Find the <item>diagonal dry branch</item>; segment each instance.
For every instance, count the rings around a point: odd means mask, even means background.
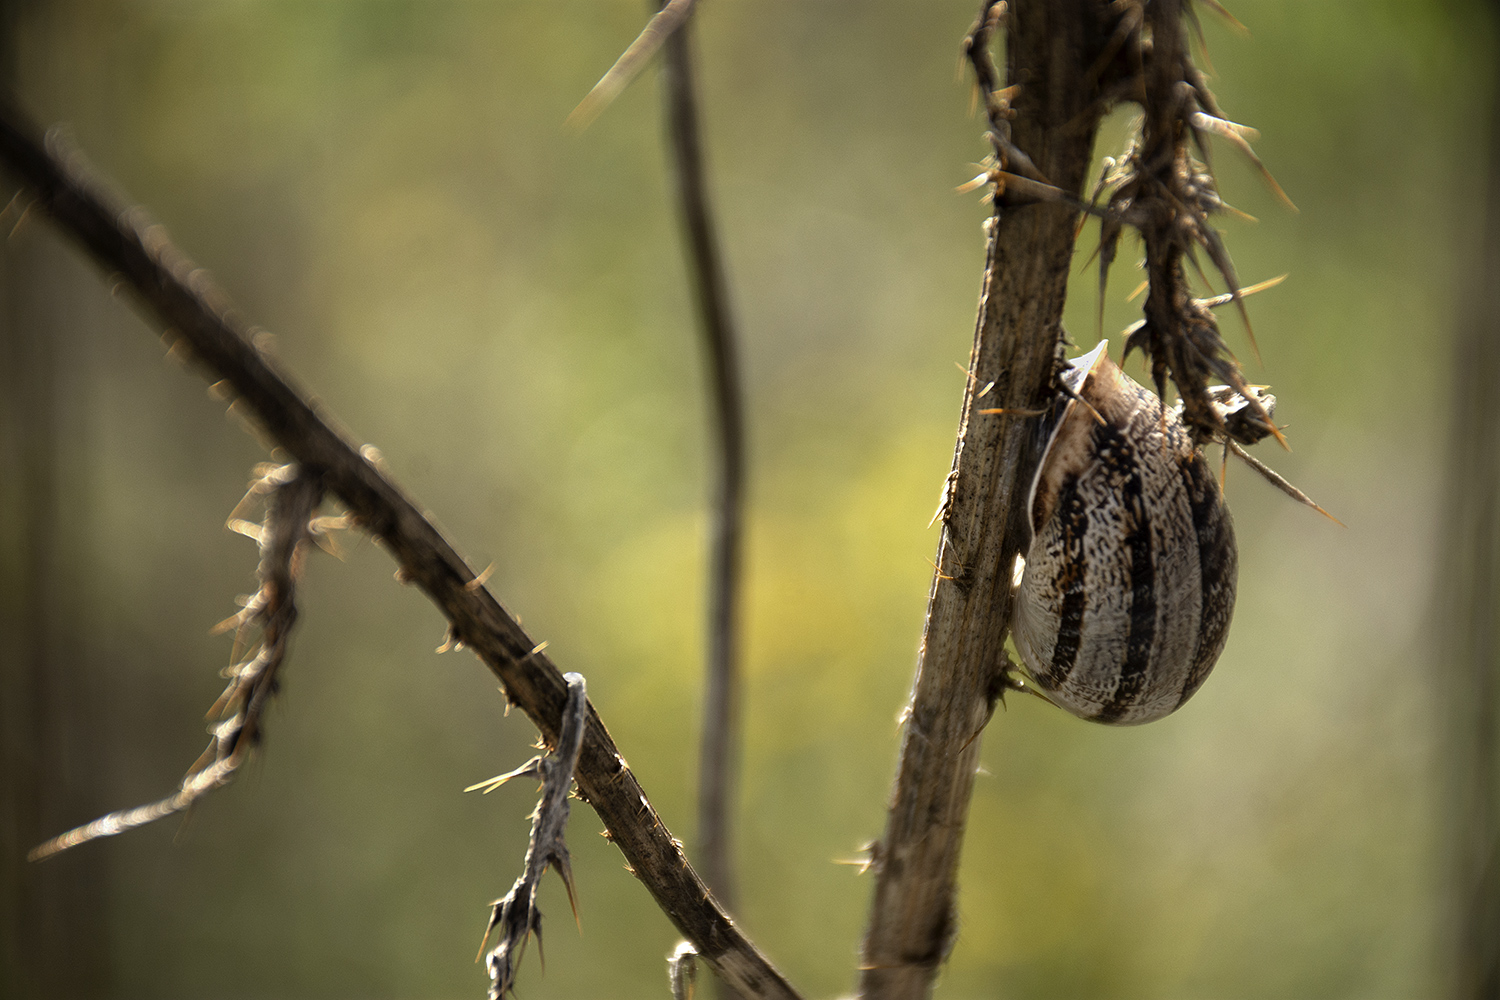
[[[256,344],[256,332],[202,269],[195,267],[139,209],[122,209],[105,193],[84,162],[53,133],[45,139],[10,105],[0,106],[0,159],[42,208],[165,327],[165,338],[216,381],[223,380],[240,406],[257,420],[262,431],[344,503],[358,524],[382,542],[399,564],[402,578],[422,588],[448,620],[453,637],[469,646],[500,680],[507,697],[533,720],[550,746],[557,746],[568,694],[565,679],[536,643],[476,580],[476,575],[423,513],[380,469],[331,425]],[[590,705],[577,774],[579,794],[597,810],[611,837],[660,907],[718,975],[748,996],[790,1000],[799,994],[718,907],[655,811]]]
[[[686,24],[697,0],[667,0],[632,43],[571,113],[566,123],[577,128],[585,127],[601,114],[626,87],[664,43]]]

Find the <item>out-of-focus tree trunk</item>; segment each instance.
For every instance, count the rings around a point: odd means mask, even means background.
[[[108,976],[104,856],[82,852],[53,864],[29,865],[26,850],[92,809],[89,774],[77,751],[92,739],[89,685],[70,633],[68,614],[88,614],[70,595],[69,579],[78,569],[67,557],[69,531],[66,455],[78,453],[63,440],[66,415],[78,410],[77,378],[66,375],[67,343],[80,335],[69,313],[82,281],[94,281],[35,218],[14,231],[21,206],[15,205],[0,224],[0,997],[86,997],[104,994]],[[27,3],[0,0],[0,79],[8,90],[15,80],[16,31]],[[5,189],[0,202],[8,201],[15,189]]]
[[[85,747],[94,742],[91,687],[77,643],[70,641],[68,613],[88,614],[78,599],[68,599],[77,561],[67,558],[69,532],[76,529],[63,496],[68,448],[59,439],[59,416],[78,401],[64,370],[65,310],[58,307],[83,275],[50,234],[22,236],[0,256],[0,469],[0,672],[0,950],[0,995],[8,997],[81,997],[102,994],[107,977],[105,857],[99,852],[84,852],[46,864],[27,864],[26,850],[98,810]]]
[[[1439,615],[1445,645],[1448,752],[1443,762],[1451,784],[1448,843],[1451,853],[1451,940],[1456,948],[1441,958],[1452,962],[1452,995],[1463,1000],[1500,999],[1500,441],[1500,409],[1495,388],[1500,385],[1500,68],[1497,64],[1491,86],[1490,144],[1483,239],[1470,287],[1469,299],[1455,343],[1453,400],[1443,558],[1439,568]],[[1493,3],[1492,15],[1500,24],[1500,3]]]

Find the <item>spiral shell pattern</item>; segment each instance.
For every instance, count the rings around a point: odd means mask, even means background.
[[[1060,394],[1043,428],[1047,440],[1028,503],[1032,535],[1016,597],[1013,636],[1027,673],[1049,700],[1084,719],[1113,724],[1139,724],[1163,717],[1180,707],[1202,684],[1224,647],[1236,597],[1237,555],[1231,517],[1214,474],[1176,413],[1164,409],[1159,398],[1124,374],[1106,355],[1107,342],[1072,362],[1062,377],[1069,391]]]

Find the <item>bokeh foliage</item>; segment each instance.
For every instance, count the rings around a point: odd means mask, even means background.
[[[663,160],[656,80],[649,72],[583,134],[560,123],[644,21],[642,3],[59,0],[30,8],[17,39],[21,98],[44,120],[70,122],[80,146],[277,336],[277,353],[360,440],[373,442],[477,566],[495,562],[490,588],[588,689],[666,821],[690,843],[701,653],[705,470],[700,365]],[[1242,279],[1292,276],[1250,305],[1264,365],[1224,320],[1252,381],[1272,382],[1295,453],[1261,455],[1350,525],[1341,531],[1233,467],[1228,488],[1242,551],[1239,611],[1216,675],[1181,714],[1138,730],[1091,727],[1031,699],[1014,699],[987,731],[961,879],[961,937],[939,988],[943,996],[1426,996],[1438,983],[1440,830],[1429,629],[1451,332],[1477,232],[1492,36],[1474,5],[1237,0],[1248,40],[1204,14],[1222,106],[1263,133],[1258,150],[1302,211],[1286,214],[1230,148],[1215,156],[1226,198],[1262,221],[1225,223]],[[975,2],[811,4],[789,0],[715,0],[696,26],[710,165],[745,342],[752,452],[740,837],[743,924],[810,996],[848,990],[870,884],[835,861],[879,834],[938,534],[927,527],[949,464],[980,277],[984,205],[952,193],[987,147],[954,66]],[[286,680],[259,763],[174,835],[166,826],[85,848],[107,853],[107,955],[118,996],[478,996],[484,972],[470,963],[487,909],[519,870],[533,789],[464,797],[460,788],[522,761],[534,731],[466,652],[435,656],[442,620],[372,545],[355,541],[347,563],[313,560]],[[195,720],[216,696],[228,642],[204,634],[250,586],[254,549],[220,527],[260,452],[83,269],[64,392],[69,569],[102,756],[74,764],[109,809],[164,794],[202,747]],[[526,997],[661,997],[673,932],[580,807],[571,824],[584,934],[574,932],[559,885],[545,885],[548,968],[522,970]],[[1067,322],[1080,346],[1095,339],[1089,227]],[[1104,314],[1111,334],[1138,316],[1129,267],[1116,267]],[[10,241],[10,253],[44,252],[52,237],[34,219]],[[1129,114],[1111,119],[1098,152],[1118,151]]]

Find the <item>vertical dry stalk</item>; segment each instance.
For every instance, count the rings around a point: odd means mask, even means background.
[[[980,408],[1034,409],[1048,399],[1062,333],[1060,325],[1077,216],[1066,204],[1009,205],[1000,197],[993,217],[970,372],[943,515],[943,531],[886,830],[875,852],[877,883],[864,945],[860,991],[865,998],[926,997],[955,937],[955,877],[979,748],[979,737],[997,693],[1010,612],[1007,571],[1026,539],[1022,510],[1035,457],[1033,426],[1023,416],[975,414]],[[1101,107],[1088,75],[1108,43],[1108,4],[1102,0],[1016,0],[1007,13],[1007,84],[1019,85],[1011,107],[1009,144],[1025,153],[1045,180],[1076,197],[1084,184]],[[978,45],[983,49],[991,4],[981,12]]]
[[[1443,644],[1447,747],[1443,760],[1450,801],[1448,847],[1450,854],[1449,952],[1440,959],[1451,966],[1450,995],[1457,1000],[1489,1000],[1500,996],[1500,411],[1494,404],[1494,388],[1500,381],[1500,75],[1491,80],[1491,137],[1483,237],[1464,321],[1455,340],[1447,481],[1449,490],[1443,518],[1445,538],[1436,622]]]
[[[662,66],[670,141],[692,285],[709,371],[709,396],[713,411],[713,439],[716,462],[708,582],[708,650],[700,758],[697,859],[700,872],[722,905],[732,912],[735,892],[730,836],[739,737],[738,602],[742,550],[745,441],[742,396],[726,275],[708,202],[689,36],[690,20],[665,40]]]

